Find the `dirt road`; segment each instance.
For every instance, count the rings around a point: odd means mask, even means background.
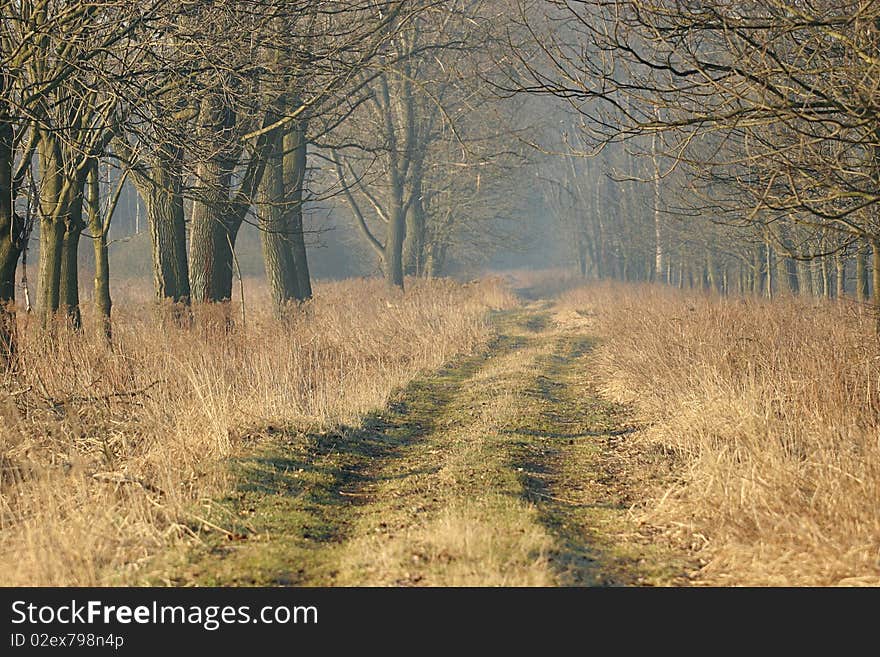
[[[604,401],[593,389],[585,368],[593,345],[587,320],[574,314],[562,316],[549,302],[539,302],[494,316],[498,335],[483,353],[422,379],[400,392],[385,411],[371,416],[360,427],[309,435],[278,431],[264,447],[236,462],[236,494],[206,511],[215,530],[207,532],[201,544],[163,565],[154,583],[220,585],[510,585],[514,586],[680,584],[684,567],[673,555],[641,534],[628,513],[634,493],[627,486],[626,466],[616,452],[632,430],[626,410]]]

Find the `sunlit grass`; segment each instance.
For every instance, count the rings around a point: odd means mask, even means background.
[[[245,441],[269,427],[321,428],[358,420],[362,415],[385,404],[390,393],[424,371],[483,345],[490,333],[485,312],[514,302],[498,281],[485,281],[464,286],[448,281],[412,281],[405,295],[388,292],[380,281],[356,280],[317,285],[315,299],[292,312],[286,325],[273,319],[265,289],[253,284],[246,286],[244,314],[238,301],[234,303],[235,330],[227,333],[223,322],[198,321],[191,330],[159,323],[147,285],[115,289],[114,342],[109,347],[99,338],[87,303],[85,309],[86,330],[82,336],[65,331],[52,340],[25,318],[21,317],[21,372],[3,381],[0,403],[3,421],[0,425],[0,583],[7,585],[88,585],[136,580],[140,565],[171,542],[190,539],[203,522],[196,503],[221,493],[230,480],[224,462]]]
[[[606,393],[616,400],[633,403],[649,426],[642,439],[671,447],[684,458],[679,482],[647,506],[646,518],[663,525],[700,551],[707,563],[702,575],[713,583],[784,584],[880,584],[880,344],[874,332],[872,315],[852,303],[789,298],[775,300],[720,298],[655,286],[604,285],[590,286],[565,294],[563,303],[577,312],[603,337],[595,363]]]

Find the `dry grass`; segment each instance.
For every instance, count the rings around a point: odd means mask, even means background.
[[[681,457],[680,480],[646,508],[646,517],[691,541],[708,563],[701,574],[714,584],[806,585],[880,584],[880,344],[873,333],[872,318],[852,304],[787,298],[778,300],[725,299],[648,286],[601,285],[569,292],[562,298],[565,308],[585,310],[604,339],[595,361],[605,392],[622,401],[633,403],[650,426],[641,439],[673,447]]]
[[[190,330],[158,326],[145,288],[117,289],[113,347],[91,337],[94,318],[86,316],[86,337],[63,332],[53,341],[25,321],[21,328],[22,372],[3,381],[0,391],[0,555],[0,583],[7,585],[95,585],[135,581],[141,562],[199,526],[198,501],[218,495],[228,483],[223,462],[244,439],[270,427],[315,428],[356,421],[363,413],[383,405],[392,391],[426,369],[435,368],[456,355],[473,351],[489,337],[486,309],[510,306],[514,300],[497,279],[462,286],[448,281],[414,282],[404,296],[388,293],[379,281],[360,280],[319,285],[314,298],[285,326],[270,318],[264,290],[250,284],[246,297],[248,312],[232,334],[204,323]]]
[[[510,467],[510,429],[527,420],[527,406],[534,403],[526,393],[532,373],[539,367],[536,359],[548,349],[530,347],[495,356],[466,377],[436,421],[438,426],[421,442],[410,447],[383,477],[373,495],[373,507],[364,509],[357,525],[354,539],[348,543],[339,564],[339,584],[348,585],[489,586],[553,586],[556,582],[549,556],[554,546],[553,538],[541,522],[537,508],[524,499],[517,475]]]

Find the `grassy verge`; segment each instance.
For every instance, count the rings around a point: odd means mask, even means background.
[[[563,308],[590,323],[603,340],[588,374],[603,381],[602,390],[610,399],[633,405],[647,429],[632,437],[645,453],[668,454],[673,467],[667,483],[642,507],[641,518],[695,551],[704,563],[701,579],[712,584],[768,584],[797,585],[880,584],[880,413],[880,347],[873,333],[873,319],[853,304],[787,298],[775,300],[727,299],[647,286],[601,285],[564,294]]]
[[[226,465],[229,458],[242,455],[238,470],[253,470],[269,490],[296,484],[292,466],[303,467],[305,497],[320,496],[321,482],[337,464],[344,478],[354,454],[338,456],[333,436],[358,441],[339,426],[358,426],[362,418],[385,406],[392,391],[459,355],[477,352],[492,335],[486,312],[515,302],[502,286],[490,280],[464,286],[447,281],[413,282],[405,295],[388,294],[381,282],[357,280],[318,286],[315,299],[297,311],[285,326],[272,319],[265,290],[248,288],[246,313],[235,307],[236,330],[226,333],[222,323],[199,322],[192,330],[160,326],[144,293],[117,291],[113,345],[96,338],[94,319],[86,312],[86,334],[59,333],[50,337],[23,318],[20,328],[23,369],[0,384],[0,581],[7,585],[94,585],[143,581],[155,555],[178,543],[199,543],[205,535],[220,534],[232,546],[244,543],[235,524],[211,503],[230,491],[234,481]],[[270,444],[282,435],[294,448],[281,464],[259,454],[268,437]],[[306,468],[313,455],[328,467]]]

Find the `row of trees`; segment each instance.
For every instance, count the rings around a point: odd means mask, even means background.
[[[145,208],[156,294],[165,316],[186,324],[192,303],[224,304],[232,298],[237,239],[244,224],[256,225],[276,315],[282,317],[312,293],[303,215],[305,202],[328,202],[335,214],[347,214],[391,287],[403,287],[405,275],[439,276],[453,260],[485,256],[493,244],[510,239],[509,221],[534,208],[534,187],[542,188],[545,206],[564,220],[566,240],[584,275],[654,280],[768,294],[781,290],[866,296],[871,287],[880,304],[880,267],[868,264],[880,262],[879,68],[880,8],[867,0],[821,0],[684,3],[679,0],[236,0],[177,2],[166,0],[0,0],[0,349],[7,360],[14,353],[16,270],[33,238],[39,242],[37,313],[47,329],[59,318],[80,326],[78,250],[84,235],[92,241],[96,275],[94,297],[106,337],[112,331],[108,239],[116,203],[134,187]],[[536,93],[560,102],[534,104]]]
[[[616,225],[613,239],[596,238],[599,220],[593,210],[581,230],[592,231],[589,243],[601,240],[622,276],[635,273],[626,251],[636,256],[638,276],[771,293],[773,289],[866,295],[871,286],[880,305],[880,223],[877,210],[880,199],[880,6],[869,0],[777,0],[682,2],[678,0],[520,0],[520,21],[534,38],[514,49],[519,65],[508,78],[507,88],[560,98],[578,118],[576,154],[594,154],[605,149],[601,166],[621,180],[644,180],[638,195],[646,209]],[[874,256],[874,284],[868,285],[868,254]],[[603,268],[608,256],[592,256],[593,267]],[[642,156],[636,165],[625,162],[632,155]]]
[[[453,249],[465,257],[468,251],[484,249],[501,219],[516,215],[522,195],[516,187],[518,168],[528,165],[528,147],[509,143],[517,132],[514,103],[501,104],[484,81],[496,75],[499,26],[506,22],[499,12],[500,3],[471,2],[446,3],[436,11],[423,12],[398,33],[389,49],[381,55],[376,72],[365,72],[363,101],[334,135],[337,141],[331,149],[336,181],[366,243],[371,247],[389,283],[402,287],[404,274],[434,276],[443,273]]]
[[[545,166],[541,182],[545,201],[567,238],[567,257],[576,263],[582,277],[663,282],[670,285],[711,289],[721,293],[753,294],[770,297],[779,292],[814,295],[829,298],[851,296],[864,302],[870,298],[870,251],[857,242],[841,243],[833,232],[807,230],[797,224],[784,227],[785,242],[780,242],[777,234],[752,222],[721,215],[710,215],[707,209],[689,207],[695,193],[681,176],[663,175],[663,162],[649,150],[629,151],[614,145],[593,156],[585,156],[585,144],[560,144],[558,155]],[[741,208],[744,216],[750,208]]]
[[[224,303],[232,298],[237,236],[245,222],[257,225],[276,313],[283,317],[293,302],[310,298],[311,285],[303,225],[303,203],[331,196],[344,198],[390,285],[402,288],[405,274],[441,274],[452,249],[467,243],[477,250],[488,225],[515,211],[513,173],[524,161],[523,148],[510,148],[511,118],[481,84],[498,66],[485,49],[501,35],[501,4],[469,0],[234,0],[178,2],[167,0],[0,0],[0,346],[7,362],[14,353],[16,269],[33,235],[39,239],[37,314],[47,329],[60,317],[80,327],[78,249],[84,235],[92,240],[96,273],[94,299],[109,338],[111,311],[108,235],[114,210],[124,188],[134,186],[146,210],[156,294],[169,317],[187,323],[192,303]]]

